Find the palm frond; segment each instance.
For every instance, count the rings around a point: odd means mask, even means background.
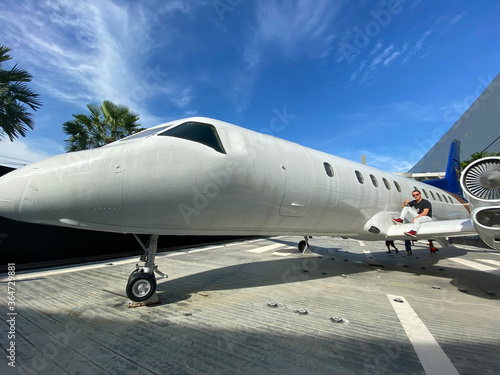
[[[31,81],[32,75],[26,70],[20,67],[16,64],[12,69],[4,69],[4,63],[11,58],[9,54],[10,48],[0,44],[0,130],[0,140],[6,135],[11,141],[21,136],[26,136],[28,129],[34,129],[34,124],[32,116],[28,111],[30,109],[36,111],[42,104],[39,95],[35,93],[28,87],[27,83]]]

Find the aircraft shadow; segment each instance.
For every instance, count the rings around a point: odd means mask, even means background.
[[[464,255],[467,251],[450,246],[445,249],[440,249],[438,257],[429,257],[428,246],[413,246],[413,256],[406,256],[406,251],[402,250],[398,254],[374,253],[377,260],[370,265],[369,260],[364,254],[350,252],[337,248],[325,248],[311,245],[312,255],[287,257],[270,260],[251,262],[217,268],[158,283],[157,292],[163,303],[172,303],[188,299],[191,295],[208,291],[227,290],[304,282],[310,280],[341,277],[348,277],[352,275],[369,271],[380,270],[385,273],[402,272],[417,275],[426,275],[451,279],[450,284],[462,291],[482,298],[495,299],[500,299],[500,284],[497,276],[471,269],[452,268],[438,265],[438,261],[444,258],[458,257]],[[296,243],[277,239],[271,241],[296,247]]]

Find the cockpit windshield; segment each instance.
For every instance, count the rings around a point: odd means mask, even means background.
[[[158,136],[168,136],[180,138],[200,143],[212,148],[216,151],[221,153],[226,154],[225,150],[215,127],[213,125],[204,123],[190,121],[168,129],[158,134]]]
[[[158,133],[164,131],[169,128],[173,126],[174,125],[166,125],[162,127],[157,127],[144,130],[138,133],[132,135],[128,137],[122,139],[119,141],[126,141],[147,137]]]

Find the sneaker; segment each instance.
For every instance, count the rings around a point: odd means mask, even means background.
[[[414,238],[416,238],[416,232],[412,230],[408,232],[404,232],[404,234]]]
[[[392,221],[396,224],[403,224],[403,220],[399,218],[392,218]]]

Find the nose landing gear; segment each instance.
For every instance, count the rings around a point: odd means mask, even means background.
[[[155,292],[156,288],[156,280],[154,274],[147,273],[134,271],[129,278],[126,288],[127,295],[132,301],[137,302],[141,302],[146,300],[152,297]]]
[[[129,299],[135,302],[144,302],[151,298],[155,293],[157,285],[154,273],[158,273],[162,277],[167,278],[168,276],[159,271],[154,262],[157,250],[158,240],[159,235],[155,234],[150,236],[147,246],[144,245],[138,236],[134,234],[134,236],[145,252],[139,260],[145,263],[143,266],[136,265],[136,270],[133,271],[129,277],[126,288],[126,293]]]

